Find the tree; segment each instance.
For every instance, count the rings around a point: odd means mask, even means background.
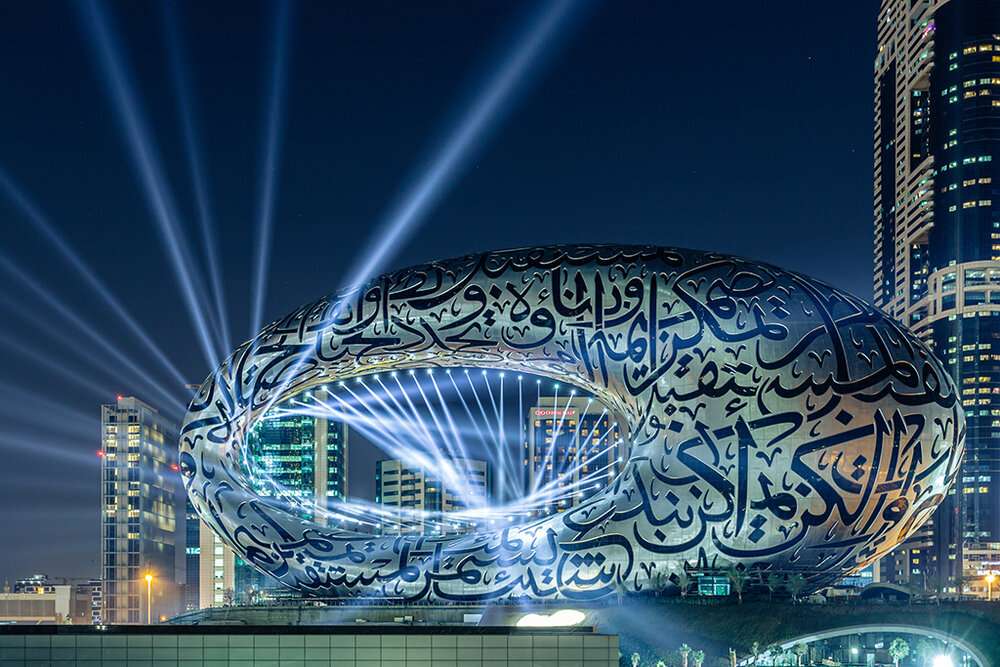
[[[788,590],[794,602],[798,600],[798,596],[805,588],[807,583],[805,577],[801,574],[795,573],[788,578],[787,585]]]
[[[631,656],[631,663],[632,667],[639,667],[641,658],[639,652],[634,652]]]
[[[614,593],[617,601],[618,606],[622,606],[624,602],[627,592],[627,587],[624,581],[617,579],[613,585],[614,589]]]
[[[245,606],[256,606],[261,604],[260,596],[260,592],[252,586],[248,586],[245,590],[244,596]]]
[[[688,667],[688,661],[691,650],[690,646],[685,643],[680,646],[679,651],[682,661],[682,667]]]
[[[701,667],[704,661],[705,655],[704,651],[700,650],[695,650],[691,652],[691,658],[693,663],[693,667]]]
[[[655,667],[667,667],[666,663],[662,660],[658,660],[655,664]]]
[[[680,591],[682,598],[686,598],[688,594],[692,581],[690,576],[684,566],[673,576]]]
[[[753,660],[753,664],[756,666],[759,658],[761,647],[760,643],[758,641],[754,641],[751,645],[750,649]]]
[[[906,658],[910,652],[910,647],[907,641],[897,636],[891,643],[888,650],[889,656],[893,659],[895,667],[899,667],[900,661]]]
[[[797,667],[801,666],[802,662],[802,657],[808,654],[808,648],[806,644],[798,643],[792,646],[792,652],[795,656],[795,663]]]
[[[738,566],[734,565],[726,570],[726,575],[730,583],[732,590],[737,593],[739,604],[743,601],[743,594],[750,576],[746,570],[741,570]]]
[[[784,580],[781,574],[776,572],[770,572],[765,579],[765,584],[769,592],[769,599],[773,599],[773,593],[783,588]]]
[[[658,570],[653,577],[654,593],[656,595],[660,595],[666,587],[669,580],[667,578],[664,572]]]

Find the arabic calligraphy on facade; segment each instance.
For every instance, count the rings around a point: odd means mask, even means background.
[[[815,586],[866,564],[903,540],[932,514],[954,480],[963,451],[964,415],[952,381],[924,344],[880,311],[823,283],[769,265],[709,253],[656,247],[555,246],[472,255],[385,274],[353,292],[325,297],[274,322],[238,350],[204,382],[189,409],[180,440],[180,462],[188,492],[200,516],[243,558],[288,585],[314,595],[382,595],[411,600],[591,599],[626,590],[668,585],[679,568],[694,562],[801,571]],[[614,484],[570,511],[490,533],[451,537],[380,537],[303,522],[292,507],[252,494],[242,436],[270,405],[313,386],[389,370],[430,366],[500,368],[546,376],[588,390],[614,413],[631,443],[631,458]]]

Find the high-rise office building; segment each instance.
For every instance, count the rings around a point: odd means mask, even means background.
[[[235,583],[235,557],[233,552],[209,526],[199,520],[198,608],[227,606],[234,603],[236,594]]]
[[[154,620],[161,615],[174,615],[178,610],[178,591],[175,554],[178,538],[179,518],[178,505],[180,485],[176,461],[177,436],[175,428],[154,408],[136,398],[119,396],[115,403],[102,406],[101,491],[102,502],[101,539],[102,621],[107,624],[146,623],[148,607],[155,610]],[[152,604],[147,606],[147,574],[154,580]]]
[[[987,0],[882,0],[877,25],[878,48],[875,61],[874,212],[874,303],[922,336],[947,366],[959,388],[967,420],[966,457],[952,495],[917,535],[882,560],[884,578],[946,593],[957,591],[962,574],[962,545],[1000,540],[1000,198],[997,165],[1000,160],[1000,4]]]
[[[289,405],[281,405],[272,414],[257,422],[247,435],[248,448],[254,464],[252,468],[257,474],[255,489],[262,496],[281,494],[298,499],[306,509],[302,518],[313,520],[311,508],[316,506],[325,508],[347,496],[348,474],[348,430],[346,424],[302,411],[294,413],[288,411]],[[326,391],[319,389],[305,394],[299,399],[307,406],[315,398],[321,401],[326,400]]]
[[[184,601],[184,611],[194,611],[201,608],[200,589],[199,585],[200,577],[200,555],[201,551],[200,538],[200,531],[201,521],[190,500],[185,498],[185,562]]]
[[[492,482],[490,465],[486,461],[475,459],[454,459],[451,466],[462,479],[450,484],[442,481],[442,475],[399,460],[388,459],[376,461],[375,485],[376,503],[390,512],[390,517],[380,528],[381,534],[437,534],[460,533],[475,527],[476,520],[447,520],[439,515],[485,506],[490,499]],[[412,516],[411,512],[426,512],[438,515],[425,520],[420,514]]]
[[[294,498],[302,504],[302,518],[316,521],[313,510],[314,506],[328,507],[334,502],[346,498],[348,490],[348,429],[346,424],[313,414],[289,413],[290,404],[283,404],[257,423],[247,435],[255,488],[261,496]],[[188,541],[198,546],[196,569],[197,587],[196,599],[200,608],[246,602],[251,595],[260,595],[265,598],[286,595],[285,589],[234,554],[207,525],[195,517],[189,523],[189,530],[196,536]],[[297,398],[307,405],[314,396],[314,391]],[[325,392],[319,390],[315,394],[321,401]]]
[[[183,583],[183,604],[182,611],[187,612],[198,610],[200,606],[200,529],[201,521],[192,503],[183,490],[184,496],[185,524],[184,531],[185,535],[184,548],[185,577]],[[196,395],[200,388],[198,384],[186,384],[190,395]]]
[[[530,408],[527,441],[524,445],[525,480],[528,494],[544,488],[551,500],[540,505],[534,514],[543,515],[565,510],[578,504],[609,484],[618,474],[628,456],[618,425],[608,411],[604,410],[598,402],[579,397],[562,398],[541,397],[536,406]]]

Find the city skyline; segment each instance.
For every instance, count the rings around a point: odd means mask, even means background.
[[[1000,667],[1000,0],[866,0],[844,3],[626,3],[597,0],[478,0],[467,2],[260,0],[58,0],[0,4],[0,455],[0,667],[62,664],[215,667],[221,665],[711,667]]]
[[[743,6],[720,18],[694,6],[661,11],[640,22],[619,9],[591,7],[571,20],[481,148],[418,231],[383,268],[486,248],[537,242],[641,238],[645,242],[718,248],[808,271],[867,298],[870,281],[870,78],[873,48],[862,49],[822,14],[797,7],[764,13]],[[375,41],[330,42],[322,32],[340,25],[337,12],[304,6],[292,15],[286,116],[275,218],[277,224],[265,313],[272,316],[342,284],[353,255],[362,252],[386,202],[395,198],[411,172],[422,170],[427,153],[513,43],[536,6],[496,4],[458,18],[440,9],[409,10],[407,16],[446,40],[419,38],[375,8],[357,20],[355,34]],[[14,68],[9,106],[5,106],[0,167],[140,321],[189,382],[199,382],[210,370],[201,355],[123,142],[80,17],[70,9],[41,13],[22,6],[3,9],[24,28],[2,46]],[[84,387],[18,353],[6,372],[4,389],[17,387],[23,400],[49,399],[64,408],[57,433],[48,425],[17,422],[4,442],[15,468],[31,473],[1,487],[16,495],[54,478],[60,483],[29,509],[8,496],[0,519],[25,546],[5,564],[12,579],[39,568],[55,575],[86,576],[95,570],[96,540],[88,526],[97,479],[95,406],[123,392],[159,404],[117,360],[111,373],[70,352],[60,365],[91,382]],[[271,50],[270,7],[229,21],[235,42],[222,47],[206,42],[219,10],[183,7],[178,16],[186,39],[203,154],[224,262],[222,274],[233,340],[247,336],[250,305],[246,278],[251,272],[259,190],[257,174]],[[184,203],[189,238],[199,237],[176,105],[170,96],[168,51],[159,33],[159,18],[115,4],[109,8],[164,159],[169,180]],[[115,347],[171,381],[78,278],[15,203],[5,195],[0,201],[4,224],[19,230],[8,253],[26,272],[106,334]],[[13,308],[10,334],[21,347],[52,342],[22,306]],[[42,53],[22,39],[43,19],[73,36],[65,46]],[[330,224],[358,243],[319,247],[303,242]],[[843,21],[867,29],[874,45],[873,7],[850,6]],[[45,517],[79,514],[58,536],[66,547],[57,556],[45,546],[56,538]],[[710,25],[717,34],[711,47],[680,25]],[[85,101],[72,124],[58,116],[68,97]],[[328,79],[322,67],[338,61],[361,69]],[[73,325],[46,311],[55,333],[74,332]],[[736,118],[760,131],[718,131]],[[45,149],[66,155],[57,165],[37,160]],[[12,303],[38,297],[19,282]],[[239,49],[258,56],[232,63],[224,56]],[[830,100],[830,82],[855,93]],[[426,63],[399,61],[401,53],[421,53]],[[54,83],[33,93],[28,83],[37,77]],[[359,81],[387,81],[361,95]],[[777,177],[772,187],[752,175],[762,171]],[[660,37],[667,25],[676,26],[669,41]],[[619,118],[642,119],[640,126],[623,125]],[[549,146],[536,145],[539,132],[549,137]],[[316,93],[316,81],[337,81]],[[393,110],[406,107],[405,124]],[[809,221],[809,235],[797,233]]]

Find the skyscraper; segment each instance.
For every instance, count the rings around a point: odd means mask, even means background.
[[[256,489],[261,496],[274,494],[272,482],[280,487],[282,493],[301,500],[306,507],[328,507],[332,503],[346,498],[348,482],[348,430],[346,424],[306,412],[287,412],[291,405],[283,405],[275,409],[273,414],[259,421],[247,435],[247,444],[254,462],[252,469],[258,473]],[[308,392],[300,398],[307,407],[314,397],[314,392]],[[315,398],[321,401],[325,400],[325,390],[315,390]],[[311,513],[307,512],[302,518],[312,519]]]
[[[155,611],[154,619],[160,615],[173,615],[178,609],[175,551],[178,538],[178,504],[180,484],[176,462],[177,433],[175,427],[167,422],[156,409],[136,398],[119,396],[115,403],[102,406],[101,486],[102,490],[102,510],[101,531],[102,621],[107,624],[147,623],[147,574],[154,578],[152,607]]]
[[[960,390],[967,421],[966,457],[956,487],[922,531],[883,560],[883,574],[920,587],[955,593],[960,580],[963,543],[1000,540],[1000,202],[996,166],[1000,158],[1000,4],[986,0],[882,0],[877,26],[878,48],[875,63],[874,207],[874,302],[926,339],[951,372]]]
[[[200,531],[201,521],[189,499],[185,499],[185,570],[184,593],[184,611],[194,611],[201,607],[199,580],[200,582]]]
[[[492,483],[490,466],[486,461],[475,459],[455,459],[453,468],[464,477],[455,484],[443,483],[441,473],[429,471],[400,460],[387,459],[376,461],[376,503],[391,512],[393,518],[381,527],[382,534],[439,534],[464,531],[474,526],[472,521],[424,521],[409,515],[410,512],[447,513],[486,505],[489,498]]]
[[[610,414],[595,401],[578,397],[563,398],[541,397],[536,406],[530,409],[527,440],[524,459],[527,493],[546,487],[551,491],[551,500],[539,507],[535,514],[542,515],[565,510],[578,504],[609,484],[618,474],[627,455],[619,427]]]
[[[313,414],[288,412],[292,404],[283,404],[262,420],[246,435],[257,492],[264,497],[281,495],[298,499],[304,507],[302,518],[315,520],[312,509],[316,506],[326,507],[346,497],[348,490],[348,429],[346,424]],[[265,597],[284,594],[284,589],[234,554],[207,525],[196,518],[193,529],[197,536],[194,543],[198,545],[197,582],[199,607],[209,607],[246,601],[249,591],[262,592]],[[311,391],[300,398],[307,406],[314,396]],[[323,391],[318,389],[317,397],[322,399]]]
[[[187,612],[196,610],[200,608],[200,529],[201,521],[192,503],[185,492],[184,497],[185,521],[185,556],[185,578],[183,582],[183,598],[182,611]],[[185,386],[192,396],[199,392],[199,384],[189,384]]]
[[[235,583],[235,559],[233,551],[224,544],[216,532],[203,522],[199,520],[199,554],[197,575],[198,579],[198,608],[205,608],[223,606],[234,603],[236,594]]]

